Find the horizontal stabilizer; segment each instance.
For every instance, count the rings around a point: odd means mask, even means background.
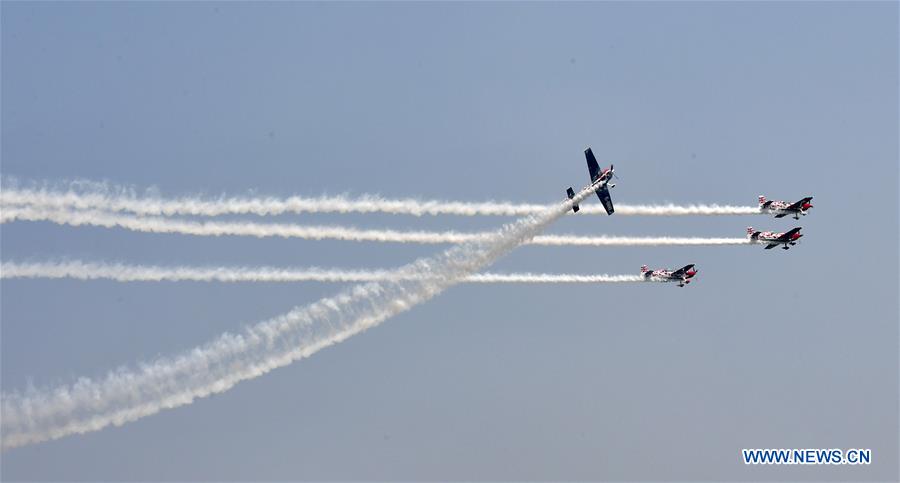
[[[567,188],[567,193],[568,199],[573,199],[575,195],[575,193],[572,187]],[[578,204],[574,203],[572,207],[574,213],[578,212],[580,208]]]

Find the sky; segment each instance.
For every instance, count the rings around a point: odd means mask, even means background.
[[[778,232],[802,225],[803,243],[789,251],[746,247],[521,247],[491,267],[491,271],[635,274],[644,263],[659,268],[696,263],[701,273],[687,289],[669,285],[460,285],[370,331],[215,396],[125,425],[3,452],[0,478],[7,481],[414,480],[524,480],[895,481],[899,478],[898,243],[898,6],[896,2],[504,3],[1,3],[0,168],[4,180],[63,182],[80,178],[153,190],[165,196],[379,194],[388,197],[550,203],[588,182],[582,151],[590,145],[602,164],[614,163],[620,179],[612,197],[617,203],[718,203],[754,205],[759,194],[792,201],[812,194],[815,209],[800,221],[759,216],[703,217],[569,216],[549,229],[550,233],[743,237],[747,225]],[[32,385],[50,387],[182,351],[340,291],[341,284],[118,283],[109,281],[5,280],[0,281],[0,388],[5,393]],[[443,247],[286,239],[212,238],[18,222],[0,227],[2,260],[78,259],[153,264],[390,268],[436,253]],[[498,227],[508,219],[375,215],[288,215],[262,220],[378,228],[479,231]],[[869,466],[745,466],[741,448],[872,448]]]

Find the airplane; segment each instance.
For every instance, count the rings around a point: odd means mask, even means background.
[[[609,168],[601,170],[597,161],[590,147],[584,151],[591,180],[591,185],[604,207],[608,215],[613,214],[614,210],[613,204],[610,197],[609,188],[615,187],[615,183],[609,183],[610,179],[614,176],[614,168],[612,163]],[[571,199],[575,196],[575,192],[571,186],[567,191],[568,198]],[[577,213],[580,208],[578,204],[573,204],[573,212]]]
[[[790,203],[782,201],[767,200],[765,196],[761,195],[758,197],[760,209],[769,213],[774,213],[776,218],[781,218],[792,214],[795,220],[799,220],[800,215],[807,215],[807,210],[813,207],[810,203],[813,197],[806,197],[794,203]]]
[[[786,250],[792,246],[796,245],[798,239],[804,236],[800,233],[801,227],[797,227],[787,232],[780,233],[772,232],[763,232],[754,230],[752,227],[747,227],[747,235],[751,242],[758,243],[767,243],[766,249],[770,249],[781,244],[783,249]]]
[[[690,283],[691,279],[698,273],[698,270],[694,270],[694,264],[689,264],[678,270],[670,271],[665,269],[655,270],[650,270],[647,265],[643,265],[640,270],[641,274],[645,280],[652,280],[662,282],[678,282],[678,287],[682,287]]]

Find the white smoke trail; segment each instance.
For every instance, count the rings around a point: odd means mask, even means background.
[[[421,274],[406,273],[395,270],[349,270],[310,268],[287,269],[272,267],[194,267],[186,266],[170,267],[87,262],[74,260],[53,262],[3,262],[0,266],[0,278],[6,279],[23,278],[49,278],[54,279],[69,278],[81,280],[107,279],[121,282],[152,281],[255,282],[394,282],[421,279]],[[619,275],[597,274],[588,275],[515,273],[510,274],[483,273],[468,275],[460,281],[474,283],[619,283],[644,281],[643,277],[636,275]]]
[[[89,225],[110,228],[117,227],[139,232],[172,233],[200,236],[241,236],[294,238],[318,240],[329,239],[363,242],[385,242],[431,244],[452,244],[485,241],[493,235],[489,232],[471,233],[448,231],[442,232],[359,229],[351,227],[263,223],[236,221],[198,221],[156,217],[141,217],[117,214],[101,211],[63,211],[52,209],[28,208],[5,208],[0,215],[0,223],[15,221],[49,221],[54,223],[75,226]],[[535,237],[526,244],[552,246],[626,246],[723,245],[741,245],[750,243],[747,238],[659,237],[580,236],[572,235],[544,235]]]
[[[475,283],[551,283],[555,284],[560,283],[585,283],[589,284],[602,283],[630,283],[647,281],[642,276],[636,275],[628,275],[622,274],[618,275],[602,274],[587,275],[569,274],[535,274],[529,273],[507,274],[484,273],[471,275],[465,279],[466,282]]]
[[[343,196],[325,197],[224,197],[216,199],[205,199],[198,197],[162,198],[158,196],[138,196],[126,189],[94,184],[86,191],[71,186],[68,190],[6,187],[0,193],[0,205],[13,207],[17,206],[61,210],[95,210],[115,212],[128,212],[143,216],[215,216],[231,214],[276,215],[290,213],[383,213],[419,216],[428,215],[449,215],[472,216],[486,215],[507,216],[525,216],[538,213],[548,208],[548,205],[504,202],[465,202],[407,199],[387,199],[376,196],[349,198]],[[698,215],[743,215],[764,214],[758,207],[698,204],[684,205],[665,204],[659,205],[630,205],[617,203],[615,212],[619,215],[671,216]],[[601,205],[589,204],[581,208],[580,214],[607,214]]]
[[[618,236],[588,236],[566,235],[545,235],[536,237],[528,244],[548,246],[592,246],[596,247],[603,246],[712,246],[735,245],[747,245],[753,243],[747,238],[735,237],[731,238],[717,237],[640,237]]]
[[[631,205],[623,204],[615,206],[615,214],[620,215],[669,216],[700,215],[704,216],[723,215],[757,215],[766,213],[754,206],[741,206],[710,204],[701,204],[679,205],[670,204],[656,205]],[[588,213],[605,214],[605,210],[601,206],[591,205],[581,209]]]
[[[70,385],[43,389],[29,388],[22,392],[0,394],[0,435],[4,449],[102,429],[110,425],[121,425],[166,409],[192,403],[195,399],[226,391],[241,381],[254,378],[314,353],[374,326],[431,298],[483,268],[541,231],[571,208],[573,201],[567,201],[544,212],[505,226],[482,241],[457,245],[436,256],[424,258],[405,266],[399,270],[423,276],[421,280],[372,283],[359,285],[305,307],[292,310],[286,314],[248,327],[236,334],[227,333],[202,346],[173,357],[167,357],[132,368],[120,368],[99,379],[82,378]],[[575,203],[592,193],[587,187],[575,196]]]

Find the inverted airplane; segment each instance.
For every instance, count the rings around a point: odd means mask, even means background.
[[[781,201],[767,200],[765,196],[759,195],[759,209],[769,213],[775,214],[775,218],[781,218],[792,214],[795,220],[799,220],[800,215],[807,216],[807,211],[814,206],[810,202],[814,197],[806,197],[796,202],[792,203]]]
[[[647,265],[643,265],[640,270],[641,274],[645,280],[650,280],[662,282],[678,282],[678,287],[683,287],[690,282],[693,277],[698,273],[698,270],[694,270],[694,264],[689,264],[677,270],[671,271],[666,269],[650,270]]]
[[[804,235],[800,234],[801,227],[797,227],[789,231],[781,233],[756,231],[751,227],[747,227],[747,235],[751,242],[758,243],[767,244],[766,249],[770,249],[782,244],[782,249],[787,250],[792,246],[796,245],[798,239]]]
[[[614,176],[614,168],[612,164],[607,168],[601,170],[597,161],[590,147],[585,150],[585,155],[589,172],[591,179],[591,185],[604,207],[608,215],[613,214],[614,210],[613,204],[610,197],[609,188],[615,187],[615,183],[609,183],[610,179]],[[567,191],[568,198],[571,199],[575,196],[575,192],[571,186]],[[573,204],[573,212],[577,213],[580,208],[578,204]]]

